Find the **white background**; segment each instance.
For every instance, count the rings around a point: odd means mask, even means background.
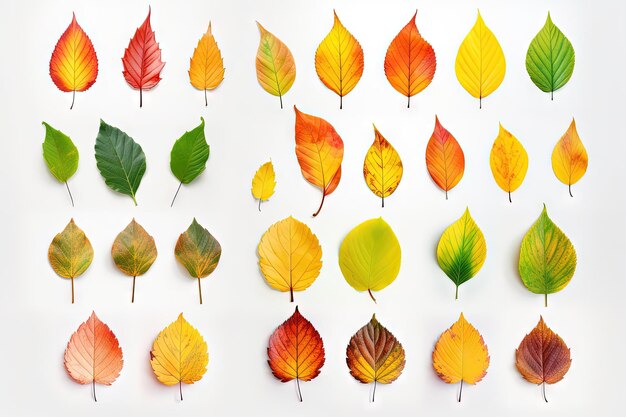
[[[624,7],[617,2],[551,1],[151,1],[153,26],[166,63],[159,86],[144,95],[144,108],[138,109],[139,94],[123,80],[121,58],[129,40],[148,13],[148,1],[5,1],[0,23],[2,122],[2,244],[0,409],[3,415],[19,416],[204,415],[216,416],[423,415],[615,415],[624,385],[623,325],[625,280],[622,271],[624,220],[623,166],[624,28]],[[291,214],[309,225],[322,244],[324,267],[315,284],[295,297],[302,313],[314,324],[324,339],[327,360],[318,378],[302,385],[304,403],[297,403],[295,384],[274,380],[266,363],[267,340],[273,330],[292,314],[295,304],[266,285],[257,267],[256,244],[269,225]],[[345,283],[337,263],[338,246],[347,232],[363,220],[382,215],[395,230],[403,249],[403,264],[396,282],[377,294],[378,305]],[[580,259],[572,282],[543,308],[543,297],[526,291],[516,270],[521,238],[540,213],[545,202],[551,217],[573,241]],[[294,106],[330,121],[345,141],[343,179],[317,218],[310,218],[322,195],[301,177],[294,151]],[[124,351],[124,369],[112,387],[98,386],[99,403],[92,402],[90,387],[73,383],[63,368],[63,353],[70,336],[93,310],[114,330]],[[148,362],[153,339],[181,312],[205,336],[210,352],[208,371],[199,383],[184,387],[185,401],[179,402],[176,388],[158,384]],[[373,314],[397,336],[406,350],[406,368],[396,383],[378,388],[375,404],[368,402],[371,386],[362,385],[349,376],[344,353],[349,339]],[[459,387],[442,383],[431,368],[431,353],[436,340],[462,313],[483,334],[492,359],[486,378],[475,386],[465,386],[462,404],[454,400]],[[499,89],[483,101],[483,108],[460,87],[453,70],[457,48],[475,21],[477,7],[505,50],[508,73]],[[438,66],[433,83],[406,106],[406,100],[384,79],[383,62],[388,44],[418,8],[419,31],[435,48]],[[130,134],[144,148],[148,167],[134,207],[130,198],[109,191],[97,170],[93,150],[100,118]],[[365,71],[359,84],[345,99],[341,112],[338,97],[322,85],[314,70],[314,49],[331,28],[333,7],[365,50]],[[540,398],[540,388],[523,380],[514,366],[515,349],[541,316],[571,347],[573,365],[563,381],[547,388],[548,405]],[[454,301],[454,286],[436,264],[435,247],[443,230],[468,207],[486,235],[488,259],[478,275],[460,288],[460,300]],[[77,95],[74,109],[70,111],[71,94],[58,91],[47,74],[51,52],[74,12],[96,47],[100,72],[93,88]],[[544,23],[548,11],[576,48],[576,65],[572,79],[552,100],[532,84],[523,65],[528,44]],[[254,61],[259,37],[255,19],[289,45],[297,64],[297,78],[280,111],[278,99],[265,93],[256,81]],[[198,305],[196,283],[174,259],[173,246],[194,216],[220,240],[224,252],[217,270],[203,282],[205,305]],[[76,282],[76,304],[70,304],[70,282],[57,277],[47,262],[47,245],[73,216],[96,249],[92,266]],[[149,272],[137,280],[136,303],[130,304],[131,280],[116,270],[109,253],[113,240],[134,216],[155,237],[160,255]],[[424,152],[436,115],[461,143],[467,160],[464,178],[446,200],[426,172]],[[361,173],[364,156],[373,139],[373,122],[399,152],[405,165],[403,181],[384,209],[366,186]],[[510,204],[492,177],[487,159],[500,122],[522,141],[530,157],[528,175]],[[198,124],[203,115],[211,153],[206,172],[180,193],[173,209],[168,206],[178,184],[169,169],[169,152],[175,139]],[[574,116],[590,156],[589,170],[570,196],[552,172],[550,158],[553,147]],[[189,58],[210,20],[227,69],[223,84],[211,94],[205,108],[203,94],[190,86],[187,74]],[[69,135],[80,149],[80,167],[70,183],[77,205],[72,209],[64,187],[49,174],[41,156],[44,120]],[[271,157],[279,181],[275,196],[258,211],[249,189],[254,171]]]

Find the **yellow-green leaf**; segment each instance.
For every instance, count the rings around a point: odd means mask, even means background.
[[[260,33],[260,38],[256,60],[256,70],[258,82],[264,90],[273,95],[279,97],[281,109],[283,109],[282,96],[287,93],[295,81],[296,75],[296,68],[294,59],[292,54],[288,47],[279,39],[257,22]]]

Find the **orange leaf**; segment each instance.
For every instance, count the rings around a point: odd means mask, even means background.
[[[155,34],[150,25],[151,8],[143,24],[137,29],[126,50],[122,59],[124,69],[123,74],[128,84],[132,87],[140,90],[140,107],[142,107],[142,91],[151,89],[157,85],[161,79],[160,74],[165,64],[161,60],[161,49],[156,41]]]
[[[536,327],[528,334],[524,338],[516,351],[516,366],[518,370],[525,379],[534,384],[553,384],[562,380],[569,369],[571,364],[570,350],[562,339],[547,326],[540,316],[540,320]],[[545,385],[543,385],[543,392],[544,400],[547,402],[545,395]]]
[[[296,114],[295,130],[296,154],[303,175],[308,182],[321,189],[323,193],[321,204],[313,216],[317,216],[321,210],[326,195],[330,194],[337,188],[341,175],[341,166],[344,150],[344,143],[331,124],[324,119],[303,113],[294,106]]]
[[[286,382],[296,379],[300,402],[302,397],[298,380],[309,381],[318,376],[325,361],[325,353],[322,339],[317,331],[310,322],[301,315],[296,307],[294,314],[274,331],[269,340],[268,353],[268,362],[274,376],[282,382]]]
[[[463,177],[465,164],[464,154],[459,144],[452,134],[442,126],[436,115],[435,124],[435,128],[427,145],[426,152],[426,162],[429,173],[434,182],[446,193],[446,200],[448,197],[448,192],[458,184]]]
[[[206,107],[208,104],[206,91],[215,89],[223,81],[225,71],[222,58],[221,53],[211,31],[211,22],[209,22],[207,31],[201,38],[198,43],[190,60],[190,67],[188,71],[191,85],[200,90],[204,90],[205,102]]]
[[[94,401],[97,401],[95,390],[95,383],[110,385],[117,379],[123,366],[123,354],[116,337],[109,327],[104,323],[93,312],[87,321],[81,324],[77,330],[71,337],[64,354],[64,361],[65,367],[70,377],[80,384],[92,384]]]
[[[98,73],[98,60],[92,42],[77,21],[74,14],[70,24],[58,41],[54,49],[50,62],[50,75],[54,83],[61,91],[73,93],[71,109],[73,108],[75,95],[76,91],[82,92],[87,90],[95,83]]]
[[[408,23],[398,34],[391,43],[387,51],[384,64],[385,74],[391,85],[399,92],[407,97],[407,107],[410,107],[410,98],[423,90],[432,82],[436,69],[436,56],[432,47],[420,34],[415,22],[417,11]]]

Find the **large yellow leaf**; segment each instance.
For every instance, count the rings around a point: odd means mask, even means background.
[[[336,93],[340,96],[340,110],[342,107],[342,102],[343,96],[347,95],[356,85],[359,81],[362,75],[364,67],[364,54],[361,46],[354,36],[346,29],[340,21],[336,13],[334,11],[334,23],[331,30],[317,48],[315,56],[315,65],[318,76],[325,86]]]
[[[399,155],[392,145],[386,140],[374,125],[375,138],[366,155],[363,167],[363,174],[366,182],[371,191],[382,199],[382,207],[384,207],[384,199],[390,195],[395,191],[401,180],[403,172],[403,166]]]
[[[205,101],[205,105],[208,105],[207,96],[207,90],[213,90],[223,81],[225,71],[222,56],[211,30],[211,22],[209,22],[207,31],[201,38],[198,43],[190,60],[189,76],[192,86],[200,90],[204,90]]]
[[[265,232],[258,246],[259,266],[268,284],[273,288],[283,292],[290,291],[290,301],[294,302],[293,291],[302,291],[309,287],[319,275],[322,264],[321,258],[322,250],[317,238],[311,231],[308,226],[290,216],[274,224]]]
[[[482,107],[482,98],[486,97],[497,89],[504,79],[506,68],[505,57],[499,42],[491,31],[485,24],[479,12],[473,27],[460,45],[455,64],[456,75],[461,85],[474,97],[479,98],[479,106]]]
[[[474,384],[482,380],[490,363],[490,359],[487,348],[480,333],[461,314],[458,321],[442,334],[436,344],[432,356],[433,366],[439,377],[445,382],[451,384],[461,382],[461,390],[463,382]],[[461,401],[461,391],[457,400]]]
[[[261,202],[269,199],[274,193],[276,184],[274,167],[271,161],[270,161],[263,164],[256,172],[253,178],[251,191],[254,197],[259,200],[258,203],[258,210],[261,211]]]
[[[150,363],[157,378],[162,384],[169,386],[179,384],[180,399],[182,400],[182,383],[191,384],[200,380],[205,374],[209,359],[207,345],[200,333],[186,321],[181,313],[176,321],[172,323],[160,332],[153,344],[150,354]]]
[[[501,189],[508,193],[510,203],[511,201],[511,192],[515,191],[522,183],[525,177],[528,167],[528,156],[526,151],[520,142],[500,124],[499,129],[499,133],[493,144],[490,156],[490,165],[495,180]]]
[[[257,22],[258,27],[260,31],[260,40],[256,60],[256,70],[258,82],[264,90],[273,95],[279,97],[281,109],[283,108],[282,97],[291,87],[295,81],[296,73],[295,61],[289,48],[279,39],[264,28],[261,24]]]
[[[568,129],[555,146],[552,155],[552,165],[554,173],[561,182],[568,185],[570,196],[572,196],[571,185],[579,181],[585,173],[588,165],[588,157],[587,152],[578,134],[576,127],[575,120],[573,119]]]

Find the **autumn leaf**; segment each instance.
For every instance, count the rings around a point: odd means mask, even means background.
[[[44,159],[50,171],[58,181],[65,184],[71,201],[72,206],[74,206],[74,201],[67,181],[74,175],[78,167],[79,157],[78,150],[70,138],[62,132],[52,127],[45,122],[42,122],[46,129],[46,133],[44,141],[42,145]]]
[[[295,81],[296,75],[296,68],[294,59],[290,50],[283,42],[257,22],[260,33],[260,37],[256,60],[256,69],[257,79],[262,88],[272,95],[279,97],[281,109],[283,108],[282,96],[287,93]]]
[[[118,234],[112,246],[111,253],[113,259],[117,267],[125,274],[133,277],[131,303],[134,303],[135,287],[136,277],[145,274],[150,268],[156,259],[158,253],[153,237],[147,233],[145,229],[133,219],[124,230]]]
[[[211,22],[209,23],[207,31],[200,39],[190,59],[189,78],[193,87],[204,91],[205,106],[208,106],[207,91],[217,88],[224,78],[225,69],[224,69],[222,56],[211,30]]]
[[[569,80],[573,73],[575,61],[575,55],[573,47],[570,41],[552,21],[548,11],[546,23],[534,38],[529,46],[526,57],[526,69],[533,83],[542,91],[551,93],[551,100],[553,98],[554,91],[564,86]]]
[[[439,241],[437,249],[437,259],[440,267],[452,281],[456,285],[455,299],[458,299],[458,292],[459,286],[475,276],[482,267],[486,259],[486,243],[482,232],[471,216],[467,207],[463,216],[447,228],[442,235]]]
[[[102,322],[93,311],[86,322],[82,323],[71,337],[64,353],[64,364],[69,376],[75,381],[81,384],[92,384],[93,401],[97,401],[95,384],[111,385],[118,378],[123,366],[123,354],[117,338],[107,325]]]
[[[463,382],[475,384],[481,381],[485,375],[490,362],[488,350],[480,334],[464,317],[462,312],[459,319],[441,335],[436,344],[432,356],[433,367],[440,379],[449,384],[461,382],[457,401],[461,401]]]
[[[341,243],[339,254],[339,264],[343,275],[347,282],[357,291],[367,291],[374,302],[376,301],[371,291],[380,291],[393,282],[399,273],[401,261],[401,249],[397,237],[391,228],[381,217],[365,221],[351,230]]]
[[[95,155],[97,166],[107,186],[113,190],[131,197],[135,205],[137,205],[136,194],[146,169],[146,159],[142,147],[124,132],[117,128],[109,125],[101,119],[98,135],[96,139],[95,150]]]
[[[432,82],[436,69],[436,56],[432,47],[420,34],[415,22],[417,11],[411,19],[392,41],[387,50],[384,63],[385,75],[392,86],[400,93],[407,97],[407,108],[410,108],[410,100],[412,96],[417,94],[423,90]]]
[[[318,376],[325,361],[325,353],[322,339],[317,331],[309,321],[301,315],[296,305],[294,314],[274,331],[270,338],[267,350],[268,362],[274,376],[282,382],[286,382],[296,379],[299,401],[302,402],[302,396],[299,381],[310,381]]]
[[[295,128],[296,155],[303,175],[307,181],[322,190],[322,198],[319,208],[313,215],[315,217],[320,213],[326,196],[330,194],[336,189],[341,177],[341,164],[343,159],[344,149],[343,141],[330,123],[323,119],[301,112],[294,106],[296,115]]]
[[[83,274],[90,265],[93,259],[94,252],[91,244],[82,229],[77,226],[72,218],[65,229],[54,237],[48,249],[48,259],[51,266],[56,273],[63,278],[69,278],[71,282],[72,303],[74,303],[74,278]]]
[[[547,308],[547,296],[563,289],[569,283],[573,276],[576,268],[577,258],[574,247],[569,239],[552,221],[548,216],[545,204],[542,213],[523,238],[520,251],[519,266],[519,272],[525,286],[532,292],[536,294],[544,294],[545,305]]]
[[[283,292],[290,291],[290,301],[294,302],[293,291],[303,291],[311,285],[319,275],[322,265],[322,250],[318,240],[308,226],[290,216],[274,224],[265,232],[258,245],[259,265],[262,273],[268,284],[273,288]]]
[[[187,270],[192,278],[197,278],[200,304],[202,304],[202,292],[200,279],[208,276],[215,270],[219,262],[221,256],[222,250],[218,241],[204,228],[194,218],[192,223],[186,231],[179,236],[175,248],[175,254],[176,258]]]
[[[571,186],[580,180],[584,175],[588,166],[588,157],[587,152],[577,132],[575,120],[573,119],[568,129],[555,146],[552,155],[552,167],[556,176],[560,181],[568,186],[570,196],[573,196],[571,190]]]
[[[274,194],[276,184],[274,167],[271,160],[260,166],[254,176],[252,182],[251,192],[255,199],[258,199],[258,210],[261,211],[261,202],[266,201]]]
[[[171,208],[183,184],[189,184],[205,170],[209,156],[210,148],[206,140],[204,130],[205,124],[204,120],[201,116],[201,123],[196,127],[190,131],[186,131],[173,145],[170,155],[170,167],[173,174],[180,182],[179,186],[175,194],[171,203]]]
[[[495,181],[501,189],[508,193],[509,202],[512,202],[511,197],[511,193],[517,189],[522,183],[525,177],[528,167],[528,156],[526,151],[517,138],[499,124],[499,133],[493,144],[490,156],[490,165]]]
[[[143,91],[153,89],[161,80],[160,74],[165,64],[161,59],[161,49],[156,41],[155,34],[151,27],[150,19],[151,13],[151,8],[149,8],[149,12],[143,24],[138,28],[125,51],[122,61],[124,70],[123,75],[129,85],[140,92],[140,107],[142,107],[143,97]]]
[[[200,380],[205,374],[209,359],[207,344],[200,333],[180,314],[177,320],[169,325],[159,333],[153,344],[150,354],[150,363],[157,380],[166,386],[179,385],[180,400],[183,401],[182,384],[192,384]]]
[[[363,167],[363,175],[368,186],[373,193],[381,198],[383,208],[385,199],[395,191],[401,180],[403,172],[403,166],[399,155],[395,149],[382,135],[374,125],[374,130],[375,138],[366,155]]]
[[[431,177],[438,187],[445,191],[446,199],[448,199],[448,192],[458,184],[463,177],[465,165],[465,160],[463,151],[454,136],[440,124],[436,115],[434,130],[428,143],[426,149],[426,162],[427,168]]]
[[[366,384],[374,382],[374,388],[371,402],[375,401],[376,383],[390,384],[400,376],[405,366],[405,352],[402,346],[392,333],[379,323],[374,314],[371,320],[354,334],[350,340],[346,353],[346,360],[351,375],[360,382]]]
[[[561,381],[569,369],[571,364],[570,350],[565,343],[562,338],[552,331],[545,323],[541,316],[540,320],[536,327],[528,334],[524,338],[516,350],[516,366],[521,375],[529,382],[542,385],[542,391],[545,402],[548,402],[545,392],[545,384],[553,384]]]
[[[354,36],[343,26],[335,11],[334,14],[334,23],[332,29],[322,41],[316,50],[315,59],[315,66],[318,76],[325,86],[340,96],[340,110],[342,107],[343,97],[352,91],[361,78],[364,67],[364,54],[361,46]]]
[[[98,73],[98,61],[93,44],[90,39],[78,23],[73,12],[72,21],[58,41],[51,56],[49,72],[52,80],[59,90],[66,92],[72,92],[72,103],[70,109],[73,108],[76,91],[81,92],[88,90],[95,83]]]
[[[505,78],[506,66],[504,54],[498,41],[492,32],[487,26],[478,11],[477,21],[460,45],[455,64],[455,72],[460,83],[467,92],[474,97],[479,99],[479,107],[482,108],[482,99],[495,91]]]

